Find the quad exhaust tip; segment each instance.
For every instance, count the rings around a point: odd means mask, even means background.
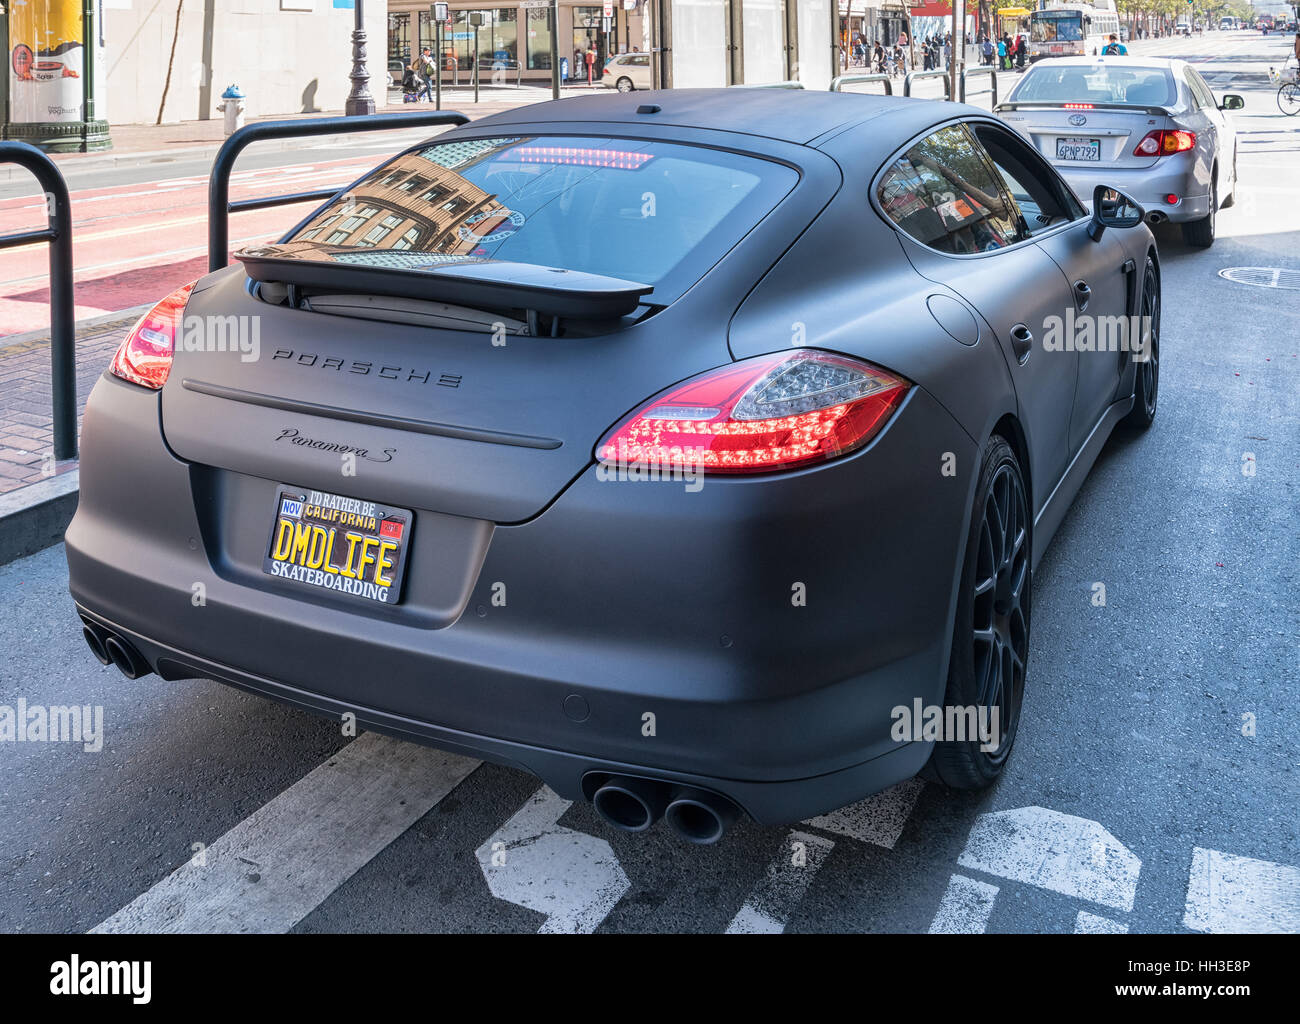
[[[628,776],[610,776],[592,795],[593,808],[605,823],[622,831],[637,833],[648,831],[662,816],[683,839],[696,844],[706,845],[718,842],[740,815],[739,808],[731,801],[714,793],[655,780]]]

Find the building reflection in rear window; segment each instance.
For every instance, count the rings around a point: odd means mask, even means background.
[[[791,167],[761,158],[676,143],[573,136],[512,137],[450,141],[403,154],[378,169],[345,195],[324,208],[288,240],[332,248],[335,261],[399,269],[424,269],[438,263],[485,260],[510,261],[596,273],[657,286],[686,263],[700,274],[727,251],[793,188],[799,177]]]

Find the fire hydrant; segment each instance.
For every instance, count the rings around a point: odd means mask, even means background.
[[[228,137],[244,125],[245,105],[243,101],[245,97],[237,85],[231,84],[222,94],[221,98],[223,102],[217,105],[217,110],[224,112],[224,123],[225,133]]]

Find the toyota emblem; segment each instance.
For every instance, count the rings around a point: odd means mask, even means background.
[[[1069,120],[1070,124],[1077,127],[1086,124],[1086,116],[1077,113],[1070,115]]]

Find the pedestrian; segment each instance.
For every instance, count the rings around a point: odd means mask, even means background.
[[[944,65],[944,69],[946,70],[951,66],[952,52],[951,38],[946,38],[943,49]]]
[[[1018,34],[1016,42],[1016,65],[1018,70],[1023,71],[1026,59],[1027,42],[1023,34]]]
[[[999,69],[1003,70],[1007,70],[1007,38],[1005,35],[998,41],[997,48],[997,52],[999,65]]]
[[[1108,36],[1108,43],[1101,51],[1103,56],[1126,56],[1128,52],[1126,48],[1118,39],[1117,35],[1113,33]]]
[[[983,38],[981,46],[982,58],[982,64],[989,66],[993,65],[994,48],[990,39],[987,34]]]
[[[883,48],[878,39],[874,44],[873,58],[873,62],[876,73],[885,73],[885,57]]]

